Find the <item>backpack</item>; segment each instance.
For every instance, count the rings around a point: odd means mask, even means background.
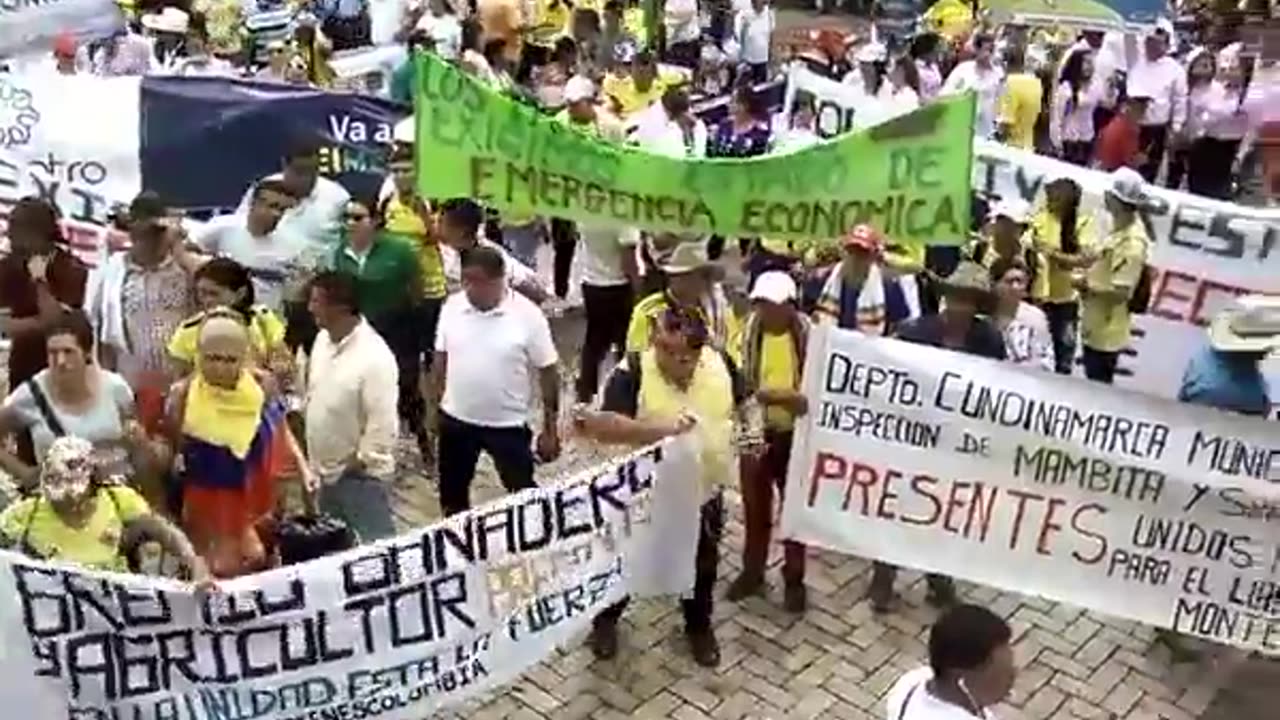
[[[1127,304],[1129,312],[1135,314],[1146,314],[1150,307],[1155,277],[1155,270],[1150,264],[1144,264],[1136,284]]]

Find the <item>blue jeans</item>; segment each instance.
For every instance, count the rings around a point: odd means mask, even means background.
[[[344,471],[335,482],[323,484],[319,494],[319,504],[322,511],[343,521],[354,531],[361,542],[368,542],[394,536],[396,530],[387,486],[387,482],[366,474]]]
[[[1079,307],[1077,301],[1067,303],[1044,303],[1042,307],[1046,315],[1053,345],[1055,370],[1058,374],[1071,375],[1075,364],[1077,348],[1078,318]]]

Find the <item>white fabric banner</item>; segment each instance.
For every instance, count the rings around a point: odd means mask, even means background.
[[[139,107],[141,77],[106,78],[33,73],[24,75],[0,74],[0,238],[12,203],[25,196],[40,196],[56,204],[64,214],[64,231],[73,249],[87,261],[94,261],[104,237],[109,215],[116,206],[128,204],[141,190]],[[117,234],[111,242],[118,244],[125,236]]]
[[[971,356],[823,327],[811,334],[804,379],[811,412],[796,430],[783,512],[783,536],[835,550],[1043,597],[1280,656],[1280,436],[1276,424],[1168,401]]]
[[[31,718],[217,720],[234,717],[267,720],[322,717],[420,720],[516,677],[588,628],[595,614],[624,597],[682,593],[692,588],[699,505],[694,444],[686,437],[648,448],[605,468],[550,487],[524,491],[403,536],[360,547],[350,552],[223,583],[221,592],[201,598],[175,582],[132,576],[92,573],[0,554],[0,697]]]
[[[26,53],[51,54],[54,39],[64,33],[69,33],[81,41],[91,40],[104,37],[124,26],[124,20],[118,4],[113,0],[0,0],[0,57],[14,56]]]
[[[1203,342],[1203,326],[1236,295],[1255,293],[1280,294],[1280,210],[1248,207],[1151,186],[1154,208],[1147,214],[1156,235],[1149,262],[1161,274],[1154,285],[1150,312],[1137,318],[1136,340],[1120,359],[1118,384],[1164,397],[1176,397],[1189,351]],[[975,140],[974,188],[983,192],[1032,202],[1042,197],[1041,186],[1054,178],[1067,176],[1079,183],[1084,193],[1080,213],[1095,215],[1100,227],[1106,227],[1103,195],[1108,183],[1108,174],[992,142]],[[847,116],[857,111],[853,104],[857,96],[846,86],[801,67],[792,66],[784,98],[783,118],[789,117],[798,90],[815,96],[820,135],[827,138],[848,128]],[[1280,362],[1271,362],[1267,368],[1272,387],[1280,396]]]

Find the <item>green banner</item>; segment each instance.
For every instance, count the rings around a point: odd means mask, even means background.
[[[857,223],[869,222],[900,244],[955,244],[963,242],[968,228],[974,104],[971,96],[942,100],[865,132],[846,135],[794,153],[749,159],[677,159],[597,140],[515,100],[497,93],[465,73],[428,55],[419,55],[417,61],[416,123],[417,182],[421,192],[431,198],[470,197],[502,211],[662,231],[714,233],[730,237],[835,238]]]

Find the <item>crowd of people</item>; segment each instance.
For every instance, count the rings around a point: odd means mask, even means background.
[[[364,198],[321,176],[318,139],[300,136],[275,173],[253,183],[237,211],[195,227],[155,192],[142,192],[116,218],[129,243],[90,269],[64,243],[58,208],[35,196],[16,202],[7,221],[8,254],[0,260],[0,305],[8,310],[9,394],[0,407],[0,433],[13,444],[0,458],[19,495],[0,513],[0,538],[23,553],[98,569],[140,571],[142,547],[154,543],[201,587],[289,562],[278,543],[287,482],[297,482],[309,507],[338,519],[366,543],[396,533],[389,484],[417,464],[435,480],[443,514],[466,512],[480,454],[487,454],[508,491],[536,486],[536,465],[558,458],[568,439],[638,447],[686,432],[698,435],[701,506],[694,592],[681,602],[691,654],[700,665],[716,666],[721,656],[711,620],[728,483],[740,484],[746,533],[741,573],[727,586],[731,603],[764,592],[775,505],[784,485],[794,429],[810,409],[800,383],[809,331],[823,324],[1069,375],[1109,384],[1151,292],[1151,232],[1142,215],[1155,180],[1224,199],[1257,128],[1252,65],[1234,43],[1170,58],[1171,29],[1156,25],[1132,60],[1108,49],[1112,34],[1086,32],[1060,56],[1036,60],[1026,32],[975,33],[939,62],[939,36],[903,37],[895,29],[824,55],[825,71],[866,95],[868,124],[915,108],[941,94],[973,90],[979,97],[975,134],[1110,172],[1102,214],[1084,212],[1080,183],[1068,176],[1047,178],[1035,202],[986,197],[969,242],[957,255],[903,246],[863,223],[836,238],[737,238],[746,309],[725,274],[728,239],[502,214],[469,198],[427,198],[418,193],[411,137],[391,147],[381,192]],[[702,8],[693,0],[670,0],[648,24],[634,3],[609,0],[599,7],[539,1],[529,22],[516,4],[482,3],[460,20],[448,3],[435,0],[373,30],[363,3],[334,2],[255,51],[264,8],[234,18],[235,63],[227,52],[226,16],[169,6],[140,16],[139,25],[91,49],[61,39],[53,52],[58,72],[234,74],[324,85],[324,53],[381,35],[439,56],[597,138],[679,157],[754,157],[815,144],[812,109],[803,98],[788,127],[776,127],[755,86],[775,71],[773,11],[764,0]],[[888,695],[889,718],[979,717],[1008,694],[1015,673],[1009,625],[989,611],[960,602],[950,577],[930,575],[928,601],[945,610],[931,631],[930,668],[904,677]],[[1280,301],[1253,295],[1223,310],[1187,363],[1182,400],[1261,417],[1271,408],[1260,362],[1280,347]],[[570,295],[577,254],[586,329],[572,384],[573,406],[562,407],[562,368],[547,307]],[[806,611],[805,546],[784,542],[782,605],[795,614]],[[712,129],[691,110],[689,87],[731,90],[729,117]],[[625,600],[595,618],[589,646],[602,659],[616,655]],[[894,611],[896,567],[877,561],[868,592],[876,613]],[[540,279],[538,249],[546,241],[554,249],[550,288]],[[413,65],[403,66],[391,93],[411,94]],[[418,459],[396,453],[399,438],[413,438]]]

